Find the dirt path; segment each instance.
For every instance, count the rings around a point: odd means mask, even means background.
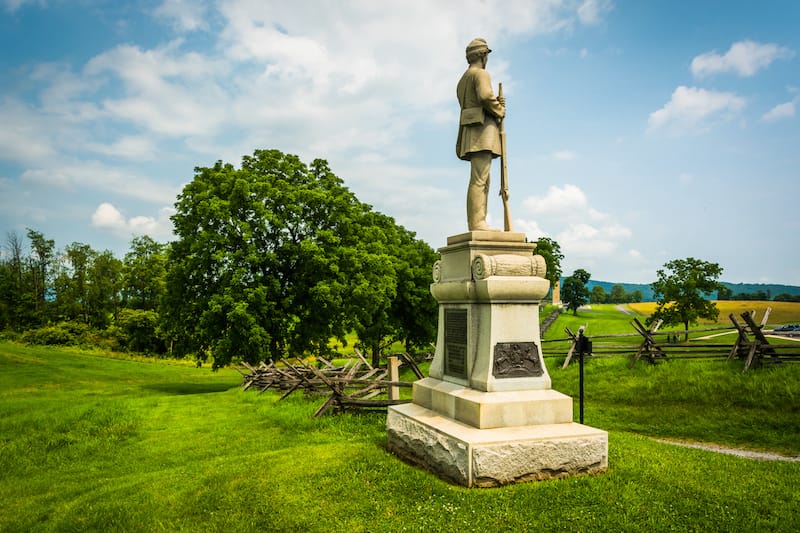
[[[739,334],[735,330],[733,331],[728,331],[720,333],[712,334],[700,337],[698,337],[693,340],[707,340],[718,337],[723,336],[735,334]]]
[[[712,444],[708,444],[680,441],[664,439],[654,439],[655,441],[668,444],[703,450],[757,460],[768,460],[792,462],[800,462],[800,456],[786,456],[774,453],[766,452],[757,452],[743,449],[733,448]]]
[[[728,335],[734,335],[738,333],[735,331],[727,331],[725,332],[708,335],[694,339],[692,340],[707,340],[718,337]],[[796,337],[792,337],[780,335],[769,334],[765,334],[765,337],[769,338],[778,339],[783,339],[795,342],[800,342],[800,338]]]

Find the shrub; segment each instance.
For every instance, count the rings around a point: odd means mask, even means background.
[[[164,341],[158,335],[159,314],[153,310],[124,309],[120,312],[115,325],[121,333],[118,337],[121,343],[128,349],[132,351],[163,354],[166,350]]]
[[[38,328],[27,331],[22,335],[22,341],[28,344],[43,345],[73,345],[83,343],[89,331],[88,325],[74,322],[62,322],[57,324]]]

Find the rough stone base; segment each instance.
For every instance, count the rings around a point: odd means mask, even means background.
[[[572,422],[486,429],[479,429],[448,418],[429,409],[412,403],[389,407],[387,419],[388,447],[390,451],[409,463],[423,468],[453,483],[470,487],[489,487],[518,482],[605,471],[608,464],[608,445],[607,432]]]

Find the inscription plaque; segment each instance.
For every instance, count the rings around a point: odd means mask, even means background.
[[[543,375],[543,369],[539,357],[537,345],[533,342],[517,342],[513,343],[496,343],[494,353],[493,376],[498,379],[507,378],[534,377],[539,377]]]
[[[467,375],[467,309],[445,309],[444,314],[444,370],[446,375],[466,379]]]

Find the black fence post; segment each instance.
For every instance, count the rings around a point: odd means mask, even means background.
[[[590,354],[592,350],[591,343],[588,338],[583,335],[584,329],[582,326],[579,330],[577,342],[577,347],[579,355],[579,420],[582,425],[584,422],[584,405],[585,401],[584,384],[584,357],[587,353]]]

